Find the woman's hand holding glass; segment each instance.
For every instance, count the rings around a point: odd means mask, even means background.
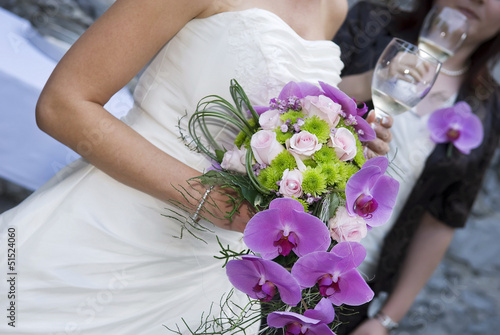
[[[390,129],[393,124],[393,119],[391,116],[387,116],[380,119],[376,119],[375,111],[371,110],[367,117],[366,121],[370,123],[375,131],[377,137],[374,140],[367,142],[366,146],[364,146],[364,153],[365,157],[369,159],[375,157],[384,155],[388,153],[390,148],[389,145],[392,139],[392,135]]]

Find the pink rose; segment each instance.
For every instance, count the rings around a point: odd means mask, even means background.
[[[306,131],[302,131],[293,135],[287,142],[287,147],[291,153],[296,155],[309,157],[311,156],[322,147],[318,140],[317,136]]]
[[[270,130],[260,130],[252,136],[250,144],[255,158],[258,163],[262,164],[269,165],[274,158],[285,149],[276,139],[277,136],[275,132]]]
[[[242,173],[246,173],[246,165],[245,167],[247,149],[243,146],[241,150],[235,147],[233,150],[229,150],[224,153],[223,159],[221,165],[222,168],[230,171],[234,171]]]
[[[330,135],[330,141],[329,145],[334,148],[338,158],[342,161],[347,161],[353,159],[357,153],[356,140],[354,136],[348,129],[342,127],[337,129],[335,133]]]
[[[271,109],[261,114],[259,118],[259,123],[262,129],[267,130],[273,130],[280,127],[283,123],[280,118],[280,114],[278,110],[274,109]]]
[[[334,217],[330,219],[328,223],[332,239],[341,242],[360,242],[367,234],[367,226],[364,219],[359,216],[350,216],[344,206],[339,206]]]
[[[291,198],[293,196],[297,198],[301,196],[303,192],[301,186],[303,179],[302,173],[296,169],[290,171],[287,169],[283,172],[283,176],[280,185],[279,192],[285,197]]]
[[[329,97],[322,95],[319,96],[306,96],[302,101],[302,108],[305,113],[309,116],[313,116],[315,115],[329,124],[331,128],[335,128],[340,121],[341,105],[332,101]]]

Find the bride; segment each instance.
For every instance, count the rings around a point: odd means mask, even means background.
[[[67,167],[20,205],[0,216],[1,243],[3,250],[16,249],[8,258],[15,265],[8,271],[15,285],[4,280],[0,283],[2,306],[12,308],[0,326],[0,333],[25,334],[169,334],[165,326],[184,334],[188,333],[187,326],[195,330],[204,316],[217,315],[220,304],[231,288],[221,263],[213,257],[220,250],[214,235],[234,250],[243,249],[241,232],[250,216],[245,204],[231,222],[220,220],[213,222],[217,227],[205,222],[215,233],[200,233],[207,244],[187,234],[179,240],[180,226],[177,221],[165,217],[175,200],[196,209],[196,204],[188,204],[177,189],[187,186],[186,180],[198,175],[211,164],[199,154],[188,150],[179,137],[179,126],[185,126],[185,113],[192,113],[201,97],[216,94],[229,99],[229,80],[236,77],[254,104],[265,104],[289,81],[326,82],[336,86],[343,65],[339,58],[339,48],[330,41],[345,18],[347,4],[345,0],[184,0],[118,0],[74,45],[57,66],[40,96],[36,111],[38,127],[80,154],[84,158]],[[117,120],[102,107],[109,99],[149,62],[134,93],[135,104],[124,120]],[[234,304],[244,305],[246,297],[235,293],[231,298]],[[0,264],[7,265],[7,253],[1,252]],[[223,211],[225,198],[216,198]],[[202,185],[194,185],[201,194],[205,191]],[[15,295],[6,295],[13,287]]]

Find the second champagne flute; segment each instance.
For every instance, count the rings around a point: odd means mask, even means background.
[[[468,27],[467,17],[458,10],[448,7],[434,6],[425,19],[419,35],[418,46],[420,49],[429,53],[440,61],[445,62],[463,43],[467,35]]]

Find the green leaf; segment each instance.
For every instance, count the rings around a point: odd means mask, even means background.
[[[216,156],[217,158],[217,162],[220,164],[222,162],[224,155],[226,151],[227,150],[215,150]]]

